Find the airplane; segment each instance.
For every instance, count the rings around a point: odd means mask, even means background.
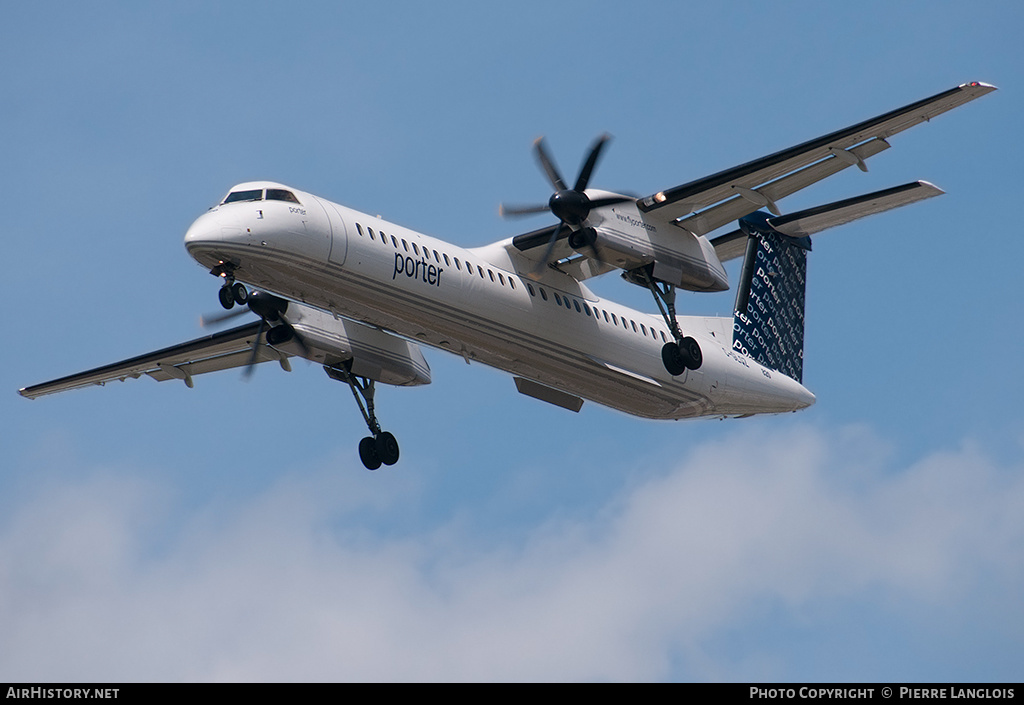
[[[190,256],[221,281],[218,298],[225,312],[213,322],[249,312],[259,320],[157,351],[19,390],[27,398],[146,375],[158,381],[181,380],[191,389],[198,374],[277,361],[287,371],[293,356],[320,364],[330,378],[348,385],[370,433],[357,445],[361,461],[370,471],[399,461],[399,443],[379,423],[374,402],[375,383],[406,387],[431,383],[424,345],[511,373],[518,392],[577,413],[585,400],[651,420],[789,413],[812,405],[816,398],[802,383],[807,256],[813,235],[844,223],[943,194],[934,184],[918,181],[788,214],[778,207],[780,199],[849,167],[867,171],[865,160],[889,148],[891,136],[997,89],[991,85],[973,81],[793,147],[642,198],[588,187],[609,136],[595,140],[574,182],[564,180],[542,138],[533,143],[534,154],[553,191],[546,204],[500,207],[505,217],[547,213],[558,222],[483,247],[463,248],[274,181],[240,182],[188,228],[183,242]],[[718,292],[730,289],[723,262],[743,257],[732,317],[684,316],[675,311],[675,291]],[[659,313],[642,312],[597,296],[585,280],[611,272],[650,291]],[[712,235],[735,221],[733,230]]]

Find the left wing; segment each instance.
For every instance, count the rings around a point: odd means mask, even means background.
[[[289,355],[269,346],[260,332],[261,322],[254,322],[242,326],[102,367],[21,389],[18,394],[31,399],[53,393],[95,385],[102,386],[108,382],[140,377],[144,374],[158,381],[173,379],[182,380],[191,388],[193,375],[249,365],[259,335],[255,362],[278,360],[285,369],[290,369],[287,359]]]
[[[864,160],[890,147],[886,140],[893,135],[995,90],[994,86],[974,81],[852,126],[762,158],[638,200],[637,204],[647,222],[677,226],[695,235],[704,235],[759,208],[766,208],[776,215],[782,215],[776,205],[776,201],[852,165],[866,171]]]

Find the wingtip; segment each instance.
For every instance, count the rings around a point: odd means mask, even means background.
[[[920,187],[932,192],[934,196],[943,195],[947,192],[942,189],[938,187],[934,184],[928,181],[924,180],[918,180],[917,183]]]
[[[968,83],[961,85],[961,88],[978,88],[983,89],[984,92],[989,92],[993,91],[998,90],[998,87],[992,84],[987,83],[978,81],[973,81]]]

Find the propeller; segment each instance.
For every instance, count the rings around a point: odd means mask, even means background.
[[[200,317],[200,326],[205,327],[219,324],[236,317],[251,312],[259,316],[260,321],[251,351],[249,360],[243,372],[243,378],[249,379],[258,360],[260,342],[266,331],[269,343],[278,344],[293,340],[298,344],[305,357],[310,351],[304,340],[282,317],[289,307],[287,301],[271,294],[258,290],[249,292],[246,304],[226,313]],[[268,325],[279,321],[280,325],[268,329]],[[276,332],[276,340],[270,340],[271,334]]]
[[[611,139],[609,134],[603,134],[594,141],[572,189],[567,187],[547,149],[543,138],[538,138],[534,143],[535,156],[555,191],[546,205],[508,206],[500,205],[499,212],[502,217],[514,217],[546,212],[554,214],[560,221],[548,241],[540,263],[532,275],[536,280],[548,262],[555,245],[565,231],[575,241],[570,243],[577,248],[584,246],[591,250],[593,257],[600,261],[600,257],[596,247],[596,231],[586,226],[585,222],[592,209],[633,200],[625,196],[613,196],[591,199],[585,192],[605,144]]]

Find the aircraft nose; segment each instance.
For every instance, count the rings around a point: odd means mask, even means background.
[[[219,251],[231,243],[237,243],[245,239],[245,231],[237,219],[217,208],[202,215],[194,221],[185,234],[184,241],[185,246],[190,255],[201,264],[209,265],[225,259],[225,254]]]
[[[243,237],[244,231],[237,219],[233,218],[219,210],[211,210],[195,220],[186,232],[184,241],[187,248],[191,251],[194,247],[225,242]]]
[[[186,246],[202,244],[207,244],[221,239],[223,225],[224,227],[223,219],[219,213],[212,211],[197,218],[188,229],[185,235],[185,242]]]

